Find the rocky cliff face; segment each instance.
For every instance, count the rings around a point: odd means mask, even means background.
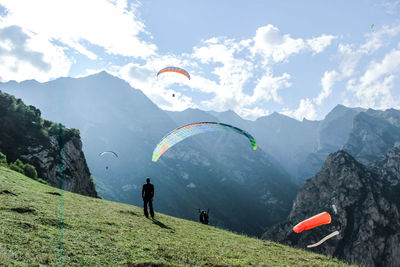
[[[359,161],[364,164],[368,164],[373,162],[386,153],[391,148],[396,145],[400,145],[400,128],[396,125],[396,121],[382,117],[376,111],[368,110],[368,112],[361,112],[354,118],[352,131],[349,136],[347,142],[344,144],[343,149],[355,157]],[[386,115],[396,110],[388,110]],[[382,112],[382,116],[386,114]],[[400,115],[399,111],[396,112]]]
[[[400,218],[399,214],[400,204],[400,148],[393,148],[382,159],[371,166],[365,166],[358,162],[350,155],[343,151],[336,152],[328,157],[320,172],[312,178],[308,180],[303,189],[298,193],[291,212],[286,221],[275,226],[263,235],[264,238],[299,247],[304,248],[309,244],[315,243],[328,234],[336,230],[341,234],[312,249],[314,251],[339,258],[348,261],[370,266],[400,266]],[[292,229],[294,225],[303,220],[322,211],[328,211],[332,217],[332,224],[325,225],[297,234]]]
[[[81,139],[77,130],[66,128],[42,119],[40,111],[32,106],[26,106],[22,101],[11,96],[0,92],[0,151],[6,155],[9,162],[13,162],[18,158],[24,162],[32,164],[37,170],[39,177],[45,180],[52,186],[58,187],[58,174],[62,170],[63,189],[88,196],[97,197],[97,193],[88,168],[82,149]],[[62,148],[61,157],[64,160],[60,161],[60,147]]]

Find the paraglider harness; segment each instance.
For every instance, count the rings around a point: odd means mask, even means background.
[[[199,217],[201,223],[208,225],[208,220],[209,208],[207,212],[203,211],[205,210],[200,210],[199,208],[200,217],[200,219]]]

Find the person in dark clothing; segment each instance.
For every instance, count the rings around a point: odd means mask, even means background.
[[[208,217],[209,209],[206,213],[204,210],[201,210],[201,212],[199,208],[200,217],[200,219],[199,217],[201,223],[208,225]]]
[[[152,218],[154,218],[154,214],[152,202],[153,202],[154,194],[154,185],[150,183],[150,178],[147,178],[146,180],[146,184],[143,185],[142,190],[142,196],[144,203],[144,215],[148,218],[147,204],[149,204],[150,214]]]

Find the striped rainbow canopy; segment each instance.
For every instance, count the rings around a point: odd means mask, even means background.
[[[167,72],[174,72],[179,73],[185,76],[190,80],[191,78],[189,74],[186,70],[182,69],[183,68],[169,66],[169,67],[164,68],[157,73],[157,77],[161,74]]]
[[[257,149],[257,144],[255,139],[247,132],[234,126],[228,124],[216,122],[197,122],[180,127],[172,131],[168,134],[162,138],[162,139],[157,145],[153,152],[152,159],[153,162],[156,162],[161,156],[164,153],[170,148],[179,142],[191,136],[207,132],[222,131],[233,131],[239,134],[246,136],[249,140],[254,151]]]

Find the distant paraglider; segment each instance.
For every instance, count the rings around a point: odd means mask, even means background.
[[[105,152],[101,152],[99,155],[99,156],[103,156],[109,154],[110,154],[119,159],[118,154],[112,151],[103,151]],[[109,168],[109,166],[106,166],[106,170],[110,169]]]
[[[172,72],[179,73],[185,76],[190,80],[191,79],[190,75],[186,70],[182,69],[183,68],[169,66],[169,67],[164,68],[160,70],[157,74],[157,78],[160,74],[168,72]]]
[[[332,203],[332,207],[335,213],[336,215],[337,213],[337,207],[333,204]]]
[[[323,212],[319,214],[318,214],[299,223],[295,226],[293,227],[293,231],[297,233],[301,233],[302,231],[311,229],[321,225],[328,224],[331,222],[331,217],[329,213],[327,212]]]
[[[101,156],[102,156],[106,154],[112,154],[116,157],[119,158],[117,154],[118,153],[116,153],[112,151],[105,151],[103,152],[102,152],[98,155]]]
[[[248,138],[254,151],[257,149],[257,144],[255,139],[247,132],[234,126],[228,124],[216,122],[199,122],[182,126],[172,131],[162,138],[162,139],[157,145],[153,152],[152,159],[153,162],[156,162],[161,156],[164,153],[170,148],[179,142],[189,137],[199,134],[208,132],[221,131],[235,132],[239,134],[243,135]]]

